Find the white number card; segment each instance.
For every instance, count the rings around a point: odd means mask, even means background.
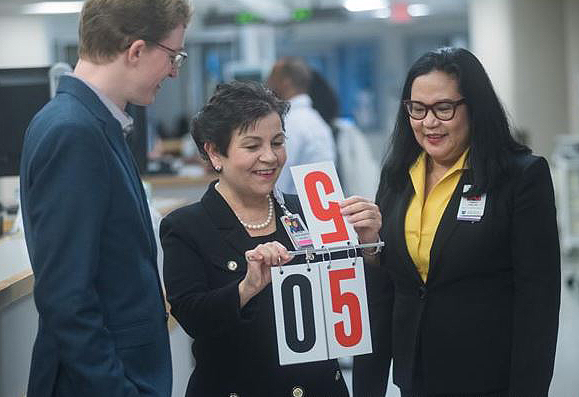
[[[273,295],[280,365],[309,362],[370,353],[372,348],[363,258],[330,259],[333,251],[353,252],[358,244],[357,234],[354,229],[341,214],[339,202],[345,200],[333,162],[322,162],[290,168],[292,173],[313,246],[317,249],[328,249],[321,262],[271,267]],[[299,225],[288,222],[288,233],[298,233]]]
[[[344,199],[343,193],[334,164],[330,161],[291,167],[292,176],[310,233],[315,248],[340,246],[346,245],[348,241],[352,244],[358,244],[357,235],[352,227],[340,213],[340,208],[338,203]]]
[[[363,354],[372,352],[370,328],[363,264],[362,258],[351,258],[306,264],[294,265],[271,268],[279,359],[281,365],[309,362]]]
[[[339,357],[363,354],[372,352],[370,328],[364,272],[363,258],[352,259],[341,259],[323,263],[320,267],[320,278],[322,285],[328,349],[328,355],[330,359]]]
[[[316,265],[300,264],[296,265],[271,268],[273,296],[274,304],[279,357],[281,365],[323,360],[327,359],[327,350],[325,332],[323,306],[320,286],[319,273]]]

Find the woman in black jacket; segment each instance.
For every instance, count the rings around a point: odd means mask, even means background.
[[[382,171],[377,200],[383,215],[382,237],[386,244],[381,256],[381,267],[366,278],[374,281],[368,289],[374,353],[356,358],[354,366],[354,395],[362,397],[384,396],[391,357],[394,363],[394,383],[401,388],[403,396],[501,396],[524,397],[547,396],[552,375],[557,335],[560,298],[560,258],[553,188],[547,161],[513,140],[505,113],[481,64],[472,53],[464,49],[446,48],[425,54],[413,64],[406,79],[389,153]]]
[[[201,154],[205,156],[219,175],[219,180],[211,184],[200,202],[182,208],[170,214],[161,222],[161,239],[164,251],[164,279],[172,313],[187,333],[194,339],[193,350],[196,366],[188,385],[187,396],[292,397],[347,397],[348,392],[336,360],[279,366],[270,267],[292,261],[287,251],[293,249],[279,217],[284,214],[281,203],[292,213],[300,213],[297,197],[271,193],[285,160],[283,118],[288,106],[259,84],[235,82],[218,86],[213,96],[193,121],[192,133]],[[377,242],[381,219],[377,205],[359,198],[344,201],[343,213],[349,216],[361,242]]]

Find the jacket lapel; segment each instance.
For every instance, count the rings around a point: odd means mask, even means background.
[[[60,80],[57,92],[70,94],[78,99],[98,119],[103,123],[103,130],[114,151],[121,162],[126,173],[128,174],[131,186],[137,198],[145,229],[149,238],[149,248],[156,264],[156,245],[152,229],[152,224],[144,190],[136,167],[132,155],[124,138],[121,126],[117,119],[115,119],[93,90],[80,80],[76,78],[68,76],[62,76]]]
[[[157,257],[157,250],[149,206],[147,199],[146,194],[143,187],[138,169],[138,166],[124,139],[123,138],[124,147],[130,160],[132,167],[130,165],[128,168],[133,171],[133,178],[130,178],[137,184],[136,188],[138,192],[138,196],[140,200],[140,207],[143,214],[143,218],[146,225],[146,229],[149,236],[154,259]]]
[[[439,223],[431,249],[430,254],[430,259],[428,279],[429,279],[439,270],[440,266],[438,259],[444,246],[455,231],[458,225],[457,216],[464,185],[470,183],[469,171],[467,169],[462,175],[455,189]]]
[[[253,248],[253,243],[250,236],[240,223],[230,207],[219,193],[215,189],[216,180],[210,184],[207,191],[204,195],[201,201],[215,225],[220,231],[225,241],[231,246],[243,257],[246,251]]]
[[[419,283],[422,284],[423,282],[409,254],[406,241],[405,230],[405,221],[407,209],[414,192],[412,184],[408,183],[400,199],[395,203],[392,209],[392,217],[390,221],[386,221],[387,229],[387,236],[392,236],[395,241],[392,241],[394,248],[398,251],[398,255],[403,261],[402,265],[406,272],[408,270],[409,275]],[[385,244],[389,244],[386,238],[385,240]]]

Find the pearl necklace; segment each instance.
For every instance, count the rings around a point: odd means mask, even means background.
[[[253,230],[257,230],[266,228],[271,222],[273,218],[274,209],[274,205],[273,200],[270,193],[270,195],[268,195],[268,214],[266,219],[264,222],[257,224],[252,224],[246,223],[239,218],[240,217],[236,215],[239,221],[246,229]],[[219,184],[218,182],[215,186],[216,190]]]
[[[253,230],[257,230],[266,228],[271,222],[273,218],[274,206],[273,201],[270,194],[269,194],[268,199],[268,215],[265,221],[261,223],[257,224],[252,224],[246,223],[243,221],[238,217],[239,222],[247,229]]]

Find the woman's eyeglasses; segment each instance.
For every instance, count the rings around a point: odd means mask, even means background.
[[[412,119],[419,120],[426,118],[428,111],[431,110],[436,118],[442,121],[450,121],[454,116],[456,111],[456,107],[466,102],[466,98],[462,98],[455,101],[440,101],[431,105],[427,105],[419,101],[405,100],[402,102],[408,114]]]

